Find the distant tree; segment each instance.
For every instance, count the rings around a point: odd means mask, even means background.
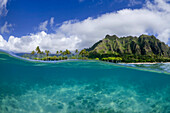
[[[75,51],[75,53],[78,53],[79,52],[77,48]]]
[[[71,54],[71,53],[67,48],[66,51],[62,52],[62,55],[67,55]]]
[[[56,51],[57,56],[59,53],[59,51]]]
[[[83,57],[88,55],[88,51],[87,51],[84,49],[80,51],[79,55],[82,55]]]
[[[42,52],[41,50],[40,54],[44,54],[43,50]]]
[[[50,52],[51,51],[45,50],[45,52],[47,56],[48,58],[48,56]]]
[[[36,52],[33,50],[31,53],[31,55],[34,55]]]
[[[72,53],[67,49],[66,48],[65,54],[68,55]]]
[[[38,54],[42,53],[41,52],[40,48],[39,47],[38,45],[36,48],[37,55]]]
[[[62,54],[62,50],[60,50],[61,55]]]
[[[41,54],[41,51],[38,45],[36,48],[37,55],[38,53],[38,57],[39,59],[39,54]]]

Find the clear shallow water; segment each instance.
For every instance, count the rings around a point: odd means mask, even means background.
[[[105,113],[112,112],[121,113],[140,113],[170,113],[170,74],[160,73],[148,71],[144,71],[125,67],[112,64],[94,61],[73,61],[54,63],[46,63],[34,62],[26,61],[12,57],[6,54],[0,53],[0,113],[30,113],[28,112],[37,113],[45,113],[49,112],[54,113],[81,113],[79,112],[88,113],[100,113],[98,112]]]

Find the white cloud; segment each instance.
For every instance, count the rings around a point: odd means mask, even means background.
[[[126,36],[130,35],[134,36],[138,36],[142,34],[157,34],[159,39],[167,44],[169,39],[170,41],[170,13],[168,8],[164,8],[169,5],[170,4],[163,0],[162,1],[165,6],[165,7],[161,6],[161,7],[156,4],[158,0],[154,0],[156,1],[153,3],[147,3],[144,8],[131,10],[133,9],[124,9],[117,12],[115,12],[104,14],[96,18],[92,18],[90,17],[82,21],[74,20],[67,21],[62,24],[56,31],[56,33],[52,34],[48,34],[45,32],[40,32],[36,34],[32,34],[28,36],[24,36],[20,38],[15,37],[11,36],[7,42],[4,40],[0,39],[2,43],[6,43],[0,45],[0,48],[17,52],[28,52],[35,49],[35,47],[39,45],[43,50],[47,49],[53,52],[57,50],[65,50],[66,48],[72,50],[86,48],[91,46],[96,42],[104,38],[106,34],[110,34],[111,35],[115,34],[119,36]],[[156,10],[158,6],[160,8]]]
[[[80,22],[76,22],[68,21],[66,22],[59,28],[61,32],[63,32],[68,35],[72,35],[75,34],[82,39],[82,43],[80,43],[79,48],[88,47],[95,43],[97,41],[102,38],[107,34],[115,34],[119,36],[125,36],[129,35],[138,36],[142,34],[150,34],[148,33],[158,34],[159,39],[167,43],[168,37],[170,37],[170,35],[165,37],[161,37],[160,35],[168,29],[170,28],[170,24],[169,22],[170,18],[170,14],[165,12],[153,11],[149,9],[143,9],[138,9],[134,10],[128,9],[121,10],[115,13],[111,13],[105,14],[95,19],[91,18],[89,18],[85,20]]]
[[[54,21],[54,17],[51,17],[50,22],[50,26],[53,27]]]
[[[13,27],[12,26],[12,24],[8,24],[7,20],[3,26],[2,26],[0,30],[2,34],[5,33],[9,33],[9,28]]]
[[[58,50],[65,50],[69,48],[69,50],[75,50],[77,43],[78,43],[82,40],[78,39],[79,38],[75,36],[65,37],[64,35],[60,34],[47,34],[47,33],[43,31],[36,34],[32,34],[28,36],[24,36],[20,38],[12,36],[10,36],[8,42],[6,40],[5,41],[1,35],[0,36],[0,49],[4,49],[9,51],[20,52],[29,52],[33,50],[38,46],[40,46],[41,50],[43,50],[43,51],[47,49],[54,53]]]
[[[129,2],[128,6],[133,6],[138,5],[143,3],[139,0],[129,0]]]
[[[165,30],[159,34],[158,38],[162,40],[167,43],[168,43],[168,42],[170,39],[170,29],[167,29]],[[170,43],[169,44],[170,46]]]
[[[8,0],[0,0],[0,15],[6,15],[8,11],[6,8]]]
[[[152,3],[148,0],[147,0],[147,4],[146,2],[148,8],[154,10],[154,11],[158,11],[159,9],[159,11],[170,12],[170,4],[168,3],[170,0],[154,0],[154,3]]]
[[[48,29],[47,30],[48,21],[47,20],[45,21],[41,23],[40,22],[39,29],[39,30],[43,31],[47,31]]]
[[[4,49],[6,49],[7,41],[3,39],[3,38],[0,34],[0,48]],[[3,47],[4,48],[2,48],[2,47]]]

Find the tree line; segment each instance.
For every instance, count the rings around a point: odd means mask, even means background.
[[[37,46],[34,52],[34,49],[31,53],[31,55],[33,55],[38,54],[36,55],[40,54],[44,54],[44,52],[40,50],[40,48],[41,47]],[[56,51],[56,55],[60,55],[58,54],[65,55],[70,55],[71,53],[67,48],[65,51],[59,50],[61,51]],[[45,53],[47,57],[49,56],[50,52],[49,50],[45,50]],[[79,52],[77,48],[75,51],[75,53],[78,53]]]
[[[37,46],[36,49],[31,52],[31,59],[40,60],[53,60],[51,61],[58,60],[74,59],[88,60],[92,60],[90,59],[96,60],[100,60],[105,61],[114,62],[116,63],[121,61],[123,59],[119,57],[107,57],[109,58],[105,57],[97,57],[99,56],[95,53],[92,53],[88,51],[85,49],[84,49],[79,52],[77,48],[74,52],[76,54],[74,54],[70,51],[67,49],[65,51],[59,50],[61,51],[56,51],[56,56],[52,56],[51,52],[49,50],[41,51],[39,46]],[[26,55],[23,57],[27,57],[30,55]]]
[[[122,62],[130,63],[134,62],[170,62],[170,58],[165,57],[156,55],[142,55],[124,54],[102,54],[98,53],[95,51],[88,51],[85,49],[78,51],[78,49],[75,50],[74,53],[73,53],[67,49],[65,51],[59,50],[61,51],[56,51],[56,55],[52,54],[51,53],[49,50],[41,51],[39,46],[37,46],[36,49],[31,52],[31,54],[24,54],[23,57],[31,59],[40,60],[59,60],[74,59],[91,60],[91,59],[95,60],[99,60],[104,61],[117,63]]]

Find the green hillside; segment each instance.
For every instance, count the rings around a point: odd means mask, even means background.
[[[89,55],[87,55],[91,58],[97,57],[101,58],[105,57],[116,56],[123,57],[126,62],[126,59],[137,60],[137,61],[141,59],[145,60],[146,58],[151,60],[155,61],[155,59],[161,59],[157,61],[162,61],[162,59],[167,59],[169,59],[170,55],[170,47],[163,42],[162,42],[154,36],[142,35],[138,37],[134,37],[130,36],[126,37],[120,37],[120,38],[115,35],[111,36],[107,35],[106,36],[103,40],[101,40],[96,43],[91,47],[89,49],[85,49],[89,52]]]

